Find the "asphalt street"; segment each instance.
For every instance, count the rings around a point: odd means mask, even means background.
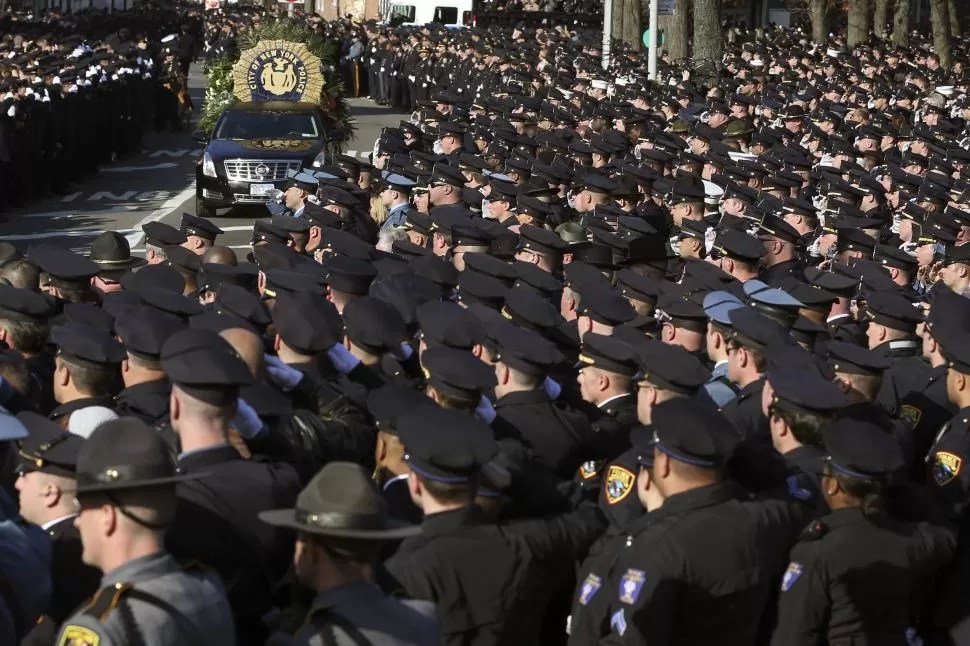
[[[195,213],[195,170],[204,146],[195,141],[189,128],[185,133],[147,131],[140,153],[128,156],[101,168],[97,174],[77,185],[72,193],[63,196],[55,195],[33,201],[23,208],[9,212],[0,224],[0,237],[25,250],[38,241],[51,241],[84,253],[95,236],[106,230],[114,230],[126,235],[135,253],[144,252],[142,224],[160,220],[177,227],[183,212]],[[344,145],[347,154],[366,158],[384,126],[397,125],[403,115],[365,99],[350,99],[357,128],[355,138]],[[269,216],[263,206],[252,206],[222,214],[213,221],[227,232],[219,240],[220,244],[234,247],[242,257],[248,247],[253,220]],[[194,65],[190,71],[189,87],[195,106],[202,106],[206,79],[201,67]]]

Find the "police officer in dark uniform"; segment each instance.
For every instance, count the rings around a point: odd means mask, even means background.
[[[579,469],[580,485],[592,491],[599,491],[602,483],[602,467],[606,461],[614,459],[629,448],[629,432],[637,422],[637,409],[636,396],[632,389],[632,379],[638,368],[635,350],[622,340],[588,331],[584,337],[579,359],[581,365],[578,378],[581,395],[586,402],[595,405],[600,414],[592,423],[592,429],[595,436],[588,458]]]
[[[0,284],[0,340],[9,348],[23,355],[32,379],[31,387],[36,395],[35,399],[38,411],[46,415],[57,405],[53,392],[54,358],[48,350],[47,343],[50,332],[49,320],[55,311],[52,301],[45,296],[29,290]],[[7,401],[8,405],[15,409],[20,408]]]
[[[50,338],[58,347],[54,377],[54,395],[59,405],[51,411],[49,417],[66,430],[82,433],[86,436],[94,429],[85,424],[86,416],[100,412],[91,409],[112,409],[114,405],[114,396],[120,389],[120,365],[125,357],[125,348],[106,331],[86,323],[72,321],[65,325],[53,327]],[[78,424],[84,424],[85,432]],[[79,414],[79,418],[72,421]]]
[[[141,419],[154,428],[159,428],[168,423],[171,385],[159,363],[163,344],[168,338],[185,327],[184,323],[178,318],[149,306],[132,306],[115,319],[115,333],[124,345],[127,357],[122,363],[122,378],[126,387],[116,396],[115,409],[120,416],[133,416]]]
[[[866,295],[865,316],[869,348],[889,358],[890,367],[884,371],[882,383],[876,402],[890,414],[895,415],[900,412],[900,401],[922,385],[931,367],[923,360],[920,340],[915,333],[917,324],[923,320],[923,316],[904,295],[894,292],[871,292]]]
[[[638,494],[647,483],[658,491],[663,503],[648,515],[649,522],[634,526],[643,531],[628,536],[607,577],[599,581],[587,578],[579,593],[580,599],[603,595],[609,598],[607,623],[598,625],[600,643],[634,644],[673,643],[688,645],[718,643],[755,644],[761,619],[795,533],[793,525],[797,518],[786,504],[778,502],[754,503],[734,484],[723,480],[721,474],[738,436],[722,414],[686,398],[675,398],[653,407],[654,457],[648,477],[638,477]],[[587,635],[570,638],[573,644],[592,643]]]
[[[241,644],[260,644],[267,638],[261,616],[269,610],[272,585],[284,574],[291,552],[279,534],[258,521],[258,512],[293,503],[300,488],[297,472],[292,466],[260,459],[245,460],[228,441],[229,423],[250,445],[269,429],[239,397],[240,387],[253,381],[248,368],[229,343],[215,332],[201,329],[184,329],[165,340],[159,363],[173,385],[171,423],[180,443],[179,468],[184,474],[207,473],[209,477],[178,485],[179,506],[166,542],[175,556],[199,560],[216,568],[222,575],[235,616]]]
[[[835,422],[823,435],[828,456],[820,484],[831,512],[808,526],[791,552],[791,560],[782,580],[779,621],[771,642],[777,645],[858,642],[903,646],[910,643],[911,630],[917,623],[921,598],[937,571],[952,557],[956,539],[950,529],[931,525],[904,526],[885,517],[885,497],[890,475],[905,465],[898,446],[882,427],[859,420]]]
[[[483,510],[473,503],[482,467],[497,454],[497,446],[488,425],[464,412],[437,408],[423,408],[398,419],[398,430],[406,452],[409,491],[424,511],[421,536],[406,539],[384,567],[408,597],[436,602],[440,608],[453,609],[440,615],[443,645],[467,643],[469,639],[508,640],[517,643],[536,643],[542,617],[551,595],[550,573],[559,572],[591,543],[603,528],[595,510],[590,505],[554,518],[497,525],[487,519]]]
[[[767,371],[762,401],[765,414],[769,421],[773,445],[787,467],[784,483],[779,483],[784,496],[800,500],[812,509],[825,510],[824,501],[819,484],[825,453],[821,446],[823,432],[834,412],[847,404],[847,399],[836,385],[822,376],[818,371],[809,368],[804,370],[786,369]]]
[[[81,562],[82,548],[79,532],[73,523],[77,515],[72,493],[75,486],[77,456],[84,439],[62,430],[57,424],[34,412],[24,411],[17,416],[30,432],[30,436],[19,442],[19,456],[17,488],[20,495],[20,510],[23,517],[46,531],[52,542],[51,569],[53,592],[49,612],[38,620],[37,624],[21,643],[29,645],[49,644],[53,642],[59,625],[86,599],[99,588],[100,572]]]

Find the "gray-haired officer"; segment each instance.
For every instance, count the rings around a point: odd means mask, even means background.
[[[273,636],[266,644],[320,646],[324,644],[390,646],[427,646],[440,644],[435,604],[425,601],[400,601],[387,597],[371,580],[372,566],[379,558],[384,542],[420,534],[421,527],[389,518],[385,503],[366,470],[359,465],[347,462],[332,462],[323,468],[299,495],[295,508],[260,512],[260,519],[275,526],[298,531],[295,545],[294,568],[299,579],[317,593],[303,626],[291,637],[279,634]]]
[[[78,514],[75,523],[81,534],[84,562],[103,571],[100,590],[62,625],[56,644],[67,646],[107,646],[137,644],[152,645],[235,644],[234,624],[225,593],[218,579],[203,572],[183,570],[164,549],[164,531],[176,513],[176,482],[196,476],[179,475],[162,436],[136,418],[122,418],[102,424],[85,442],[79,452],[76,469]]]

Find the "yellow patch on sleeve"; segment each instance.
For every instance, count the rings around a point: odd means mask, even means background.
[[[67,625],[62,630],[58,646],[97,646],[100,642],[100,635],[95,631],[85,627],[73,625]]]
[[[611,465],[608,470],[604,484],[607,500],[610,505],[617,504],[626,498],[634,488],[636,477],[632,472],[621,466],[615,465]]]

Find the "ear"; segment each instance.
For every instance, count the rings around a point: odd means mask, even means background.
[[[847,393],[851,392],[852,388],[852,384],[847,380],[841,377],[836,377],[834,382],[840,389],[843,393]]]
[[[351,342],[347,336],[346,333],[343,338],[343,344],[346,349],[349,350],[351,349]]]
[[[66,386],[70,381],[71,377],[70,372],[66,365],[62,362],[61,362],[58,369],[55,370],[55,380],[62,386]]]
[[[409,470],[407,480],[408,484],[408,488],[412,498],[420,498],[422,491],[422,487],[420,482],[414,472],[410,471]]]
[[[510,378],[510,370],[505,364],[499,363],[496,364],[497,368],[497,381],[500,385],[504,385],[508,383]]]
[[[104,535],[113,535],[117,529],[118,523],[118,512],[116,508],[109,504],[105,504],[99,510],[102,515],[101,520],[101,524]]]
[[[121,366],[122,374],[126,374],[130,369],[129,364],[129,360],[126,358],[122,360]]]
[[[476,344],[472,349],[472,354],[477,358],[481,360],[484,350],[482,344]]]
[[[385,432],[378,432],[375,447],[375,458],[379,466],[387,456],[387,445],[385,439]]]
[[[956,371],[956,378],[955,385],[958,391],[964,391],[967,387],[967,380],[966,376],[962,373]]]
[[[263,271],[259,271],[257,281],[258,290],[261,292],[265,289],[266,285],[266,276]]]
[[[439,397],[438,393],[435,388],[431,386],[427,386],[425,392],[426,396],[430,399],[436,403],[440,403],[439,401]]]
[[[175,420],[180,419],[180,401],[177,395],[173,389],[170,395],[170,416],[171,420]]]
[[[276,334],[274,338],[273,344],[273,348],[274,352],[278,355],[280,350],[282,346],[282,341],[280,335]]]

